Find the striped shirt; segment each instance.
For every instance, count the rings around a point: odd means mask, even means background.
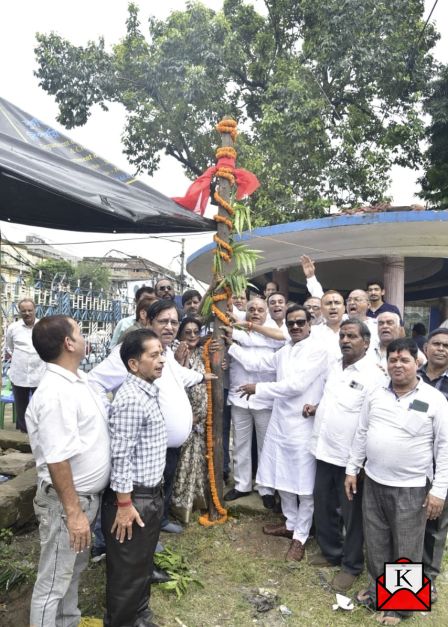
[[[167,442],[167,434],[164,420],[159,406],[158,389],[154,383],[150,383],[128,372],[126,380],[119,389],[112,403],[109,422],[111,445],[112,468],[110,486],[113,491],[127,493],[132,492],[134,483],[149,487],[154,487],[161,481],[165,465]]]

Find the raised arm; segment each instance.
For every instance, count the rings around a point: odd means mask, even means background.
[[[322,298],[324,292],[322,287],[316,276],[315,271],[315,265],[313,261],[310,257],[306,255],[302,255],[299,259],[301,265],[306,278],[307,289],[311,296],[315,298]]]

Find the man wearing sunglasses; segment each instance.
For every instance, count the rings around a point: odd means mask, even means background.
[[[156,283],[154,287],[157,298],[162,299],[174,301],[175,297],[174,289],[171,280],[164,278],[160,278]]]
[[[228,353],[243,365],[246,370],[255,371],[263,370],[272,373],[271,382],[246,383],[240,386],[240,392],[245,396],[255,395],[255,399],[261,401],[273,400],[272,415],[267,429],[256,478],[258,484],[278,490],[286,523],[265,525],[263,531],[268,535],[284,537],[292,540],[286,556],[286,561],[301,561],[304,555],[304,546],[309,534],[314,510],[313,495],[316,460],[309,450],[314,420],[302,416],[302,407],[308,403],[317,403],[322,394],[327,361],[327,355],[324,345],[310,336],[311,326],[311,316],[301,305],[291,305],[286,312],[286,323],[291,341],[275,353],[261,358],[252,356],[250,352],[232,343]]]

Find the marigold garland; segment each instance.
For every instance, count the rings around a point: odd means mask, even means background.
[[[221,147],[216,150],[216,151],[215,155],[218,160],[222,158],[227,158],[236,160],[237,154],[236,150],[232,147]]]
[[[224,523],[227,519],[227,510],[221,504],[216,485],[214,463],[213,425],[213,416],[212,383],[210,379],[206,382],[207,390],[207,406],[206,429],[206,444],[207,452],[206,456],[208,468],[210,490],[213,503],[220,517],[216,520],[211,520],[209,514],[207,513],[199,517],[199,523],[204,526],[211,526]],[[203,353],[206,373],[212,373],[209,349],[211,338],[210,337],[205,344]]]
[[[207,398],[206,439],[207,452],[206,456],[208,469],[210,488],[213,503],[220,517],[212,521],[207,513],[199,517],[199,523],[204,526],[211,526],[224,523],[227,519],[227,510],[221,505],[217,491],[214,466],[213,423],[213,409],[212,386],[211,381],[207,381]],[[219,309],[217,303],[226,300],[230,303],[232,294],[229,286],[225,285],[221,293],[213,294],[211,310],[215,317],[228,326],[232,326],[232,321],[228,315]],[[233,225],[231,218],[236,213],[231,205],[215,190],[213,199],[225,210],[229,217],[215,215],[214,220],[218,223],[224,223],[232,231]],[[217,245],[214,252],[227,262],[231,262],[232,245],[222,239],[216,233],[213,238]],[[229,133],[235,142],[237,134],[237,123],[233,120],[220,121],[216,128],[221,133]],[[226,165],[221,165],[216,172],[217,177],[225,178],[233,187],[235,183],[234,168]],[[233,147],[222,147],[217,149],[216,156],[218,160],[224,158],[236,160],[237,152]],[[211,373],[209,347],[211,339],[204,344],[204,359],[206,372]]]
[[[221,133],[229,133],[231,136],[233,141],[235,141],[237,134],[237,122],[231,119],[222,120],[217,124],[216,129]]]

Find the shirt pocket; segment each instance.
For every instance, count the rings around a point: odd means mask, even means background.
[[[344,410],[352,412],[359,412],[362,406],[364,398],[364,388],[358,388],[352,387],[345,385],[340,388],[336,395],[336,401]]]
[[[401,426],[403,430],[404,430],[411,435],[416,435],[428,424],[429,418],[426,412],[422,412],[410,409],[406,413],[404,420]]]

